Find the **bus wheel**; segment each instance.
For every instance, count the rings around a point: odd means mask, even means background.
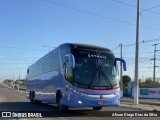
[[[29,95],[29,99],[31,99],[31,96],[32,92],[30,90]]]
[[[30,102],[34,104],[35,103],[34,96],[34,91],[30,91]]]
[[[32,91],[30,93],[30,102],[33,104],[42,104],[42,101],[38,100],[35,99],[35,93],[36,92]]]
[[[62,112],[67,111],[68,110],[68,106],[63,105],[62,94],[60,92],[58,95],[58,102],[57,100],[58,106],[58,110]]]
[[[101,107],[93,107],[93,110],[101,110],[103,108]]]

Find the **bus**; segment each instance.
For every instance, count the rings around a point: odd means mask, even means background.
[[[93,45],[73,43],[64,43],[47,54],[41,58],[28,68],[27,72],[26,89],[31,103],[41,102],[45,102],[53,104],[57,104],[59,111],[66,111],[70,107],[90,107],[94,110],[100,110],[106,106],[118,106],[120,103],[120,97],[119,76],[117,60],[122,63],[124,71],[126,70],[126,61],[120,58],[116,58],[111,50],[106,48]]]

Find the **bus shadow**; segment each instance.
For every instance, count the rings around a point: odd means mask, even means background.
[[[42,113],[42,116],[49,117],[75,117],[80,116],[78,117],[93,116],[95,112],[95,111],[91,110],[93,109],[81,108],[83,109],[71,108],[70,110],[63,112],[58,111],[57,106],[52,104],[42,103],[37,104],[33,104],[29,102],[0,102],[0,111],[3,112],[13,112],[28,113],[28,112],[31,113]]]

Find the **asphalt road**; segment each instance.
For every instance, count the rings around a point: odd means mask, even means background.
[[[68,120],[77,119],[75,120],[79,119],[81,120],[82,118],[85,119],[104,119],[106,120],[106,116],[108,110],[109,111],[115,111],[116,114],[116,111],[139,111],[137,110],[128,108],[109,106],[111,107],[105,107],[101,110],[103,111],[94,111],[90,108],[71,108],[69,112],[67,113],[60,113],[57,109],[56,105],[46,104],[45,103],[41,104],[31,104],[27,98],[26,99],[26,94],[22,92],[13,90],[5,87],[4,86],[0,84],[0,111],[19,111],[23,112],[27,111],[34,112],[32,111],[40,112],[45,111],[50,114],[55,115],[56,119],[66,119]],[[116,118],[118,117],[107,117],[108,118],[111,120],[116,119],[122,119],[125,117]],[[49,119],[54,119],[52,118],[46,118]],[[130,119],[128,116],[127,119]],[[28,118],[24,118],[26,119],[28,120]],[[154,120],[156,119],[158,118],[154,118]],[[67,114],[67,117],[63,117],[66,116]],[[141,119],[143,119],[142,116]],[[148,118],[151,119],[151,118],[152,117]],[[46,119],[45,117],[44,119]]]

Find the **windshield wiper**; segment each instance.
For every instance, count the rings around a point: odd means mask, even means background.
[[[104,79],[107,83],[109,83],[111,88],[113,88],[113,86],[110,81],[108,77],[102,69],[100,65],[99,66],[97,62],[97,65],[96,70],[91,79],[91,81],[88,87],[89,88],[91,88],[91,86],[93,82],[97,77],[98,76],[99,82],[101,85],[101,80]],[[103,87],[102,84],[101,87]],[[107,81],[108,81],[109,82],[107,82]]]
[[[107,82],[106,80],[108,80],[109,83],[112,88],[113,88],[113,85],[112,85],[110,80],[103,70],[102,69],[100,65],[99,67],[102,77],[104,77],[104,80]]]
[[[91,79],[91,81],[88,87],[89,88],[91,88],[91,86],[93,82],[96,78],[97,72],[98,74],[98,69],[96,67],[96,70]]]

